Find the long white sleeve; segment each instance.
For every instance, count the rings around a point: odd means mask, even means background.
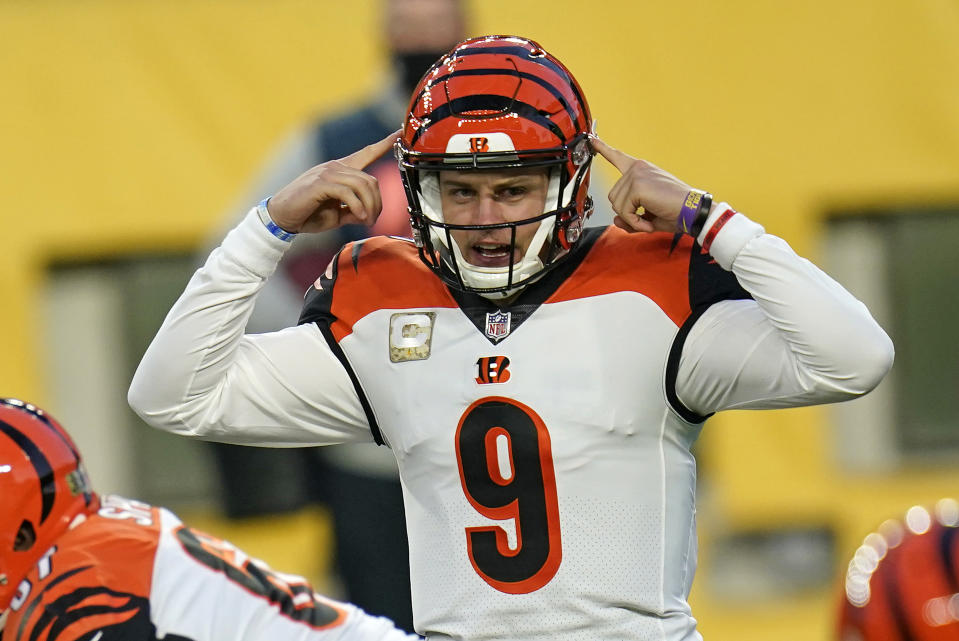
[[[243,335],[256,296],[284,253],[288,244],[271,236],[253,209],[194,275],[147,350],[133,378],[128,395],[129,404],[147,423],[166,431],[226,442],[281,446],[308,445],[370,440],[368,421],[346,370],[333,354],[316,325],[307,324],[267,334]]]
[[[726,409],[790,407],[847,400],[871,391],[891,368],[894,352],[892,342],[863,304],[811,262],[798,256],[784,240],[766,233],[760,225],[737,213],[717,232],[708,252],[722,268],[732,271],[743,288],[751,294],[753,300],[724,301],[710,306],[690,329],[682,352],[676,384],[677,397],[690,409],[702,415]],[[715,207],[700,237],[702,242],[728,206],[724,204]]]
[[[153,540],[156,545],[149,576],[149,616],[159,638],[193,639],[199,641],[418,641],[421,637],[405,633],[387,619],[369,614],[351,603],[335,601],[317,593],[304,577],[278,572],[228,542],[186,526],[170,510],[153,510],[161,518]],[[127,522],[113,529],[115,537],[130,536],[136,525]],[[104,562],[109,567],[122,563],[112,559]],[[103,537],[109,539],[110,533],[102,526]],[[126,500],[118,497],[109,497],[110,501]],[[130,634],[130,638],[146,638]]]

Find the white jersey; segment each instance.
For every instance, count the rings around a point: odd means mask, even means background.
[[[117,496],[106,496],[99,510],[62,535],[25,579],[11,604],[2,634],[5,641],[47,638],[62,641],[265,641],[416,641],[418,637],[401,632],[385,618],[371,616],[352,605],[331,600],[316,594],[304,578],[272,571],[264,562],[249,557],[228,542],[185,526],[171,511]]]
[[[690,236],[626,233],[614,228],[590,231],[563,264],[502,309],[482,297],[452,292],[427,270],[408,241],[379,237],[347,246],[307,295],[301,326],[268,335],[242,337],[244,313],[283,250],[251,214],[195,276],[146,354],[131,387],[130,402],[146,420],[171,431],[222,440],[293,445],[374,439],[389,446],[396,456],[403,485],[410,544],[414,617],[417,630],[431,639],[596,640],[687,640],[700,638],[687,602],[696,564],[695,463],[690,450],[707,415],[728,407],[779,407],[845,399],[871,390],[891,364],[892,345],[859,301],[745,216],[735,215],[712,240],[712,254],[703,254]]]

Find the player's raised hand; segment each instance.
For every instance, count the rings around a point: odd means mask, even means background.
[[[609,199],[616,214],[614,224],[628,231],[650,232],[655,231],[676,232],[678,218],[685,198],[691,187],[674,176],[647,161],[635,158],[607,144],[596,136],[592,136],[590,141],[594,149],[623,174],[609,191]]]
[[[402,132],[397,130],[380,141],[367,146],[343,158],[322,163],[309,169],[275,194],[268,202],[267,209],[274,222],[286,231],[298,233],[326,231],[346,224],[373,225],[383,206],[377,179],[362,170],[389,150]]]

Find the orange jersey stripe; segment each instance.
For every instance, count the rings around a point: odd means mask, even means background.
[[[149,624],[148,604],[153,572],[153,563],[159,539],[159,514],[156,508],[148,508],[149,522],[121,521],[94,515],[75,529],[67,532],[58,540],[55,551],[49,557],[49,573],[40,577],[40,563],[27,577],[31,584],[31,590],[22,608],[12,613],[7,625],[11,639],[46,641],[53,631],[58,641],[69,641],[82,637],[92,631],[117,625],[138,617],[137,627]]]
[[[608,227],[582,262],[566,281],[547,299],[546,303],[560,302],[625,291],[632,291],[645,295],[655,302],[678,327],[688,318],[691,312],[688,281],[690,272],[690,256],[693,245],[692,236],[684,235],[677,241],[672,233],[628,233],[616,227]]]
[[[339,254],[330,310],[337,320],[330,327],[337,342],[351,333],[355,322],[379,309],[454,308],[457,304],[445,286],[420,260],[415,245],[408,241],[387,237],[373,237],[361,242],[347,245]]]

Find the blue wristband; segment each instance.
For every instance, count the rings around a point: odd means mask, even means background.
[[[271,197],[267,197],[258,204],[258,213],[261,220],[269,232],[275,237],[285,242],[291,242],[297,235],[296,233],[287,231],[275,223],[269,215],[267,204]]]

